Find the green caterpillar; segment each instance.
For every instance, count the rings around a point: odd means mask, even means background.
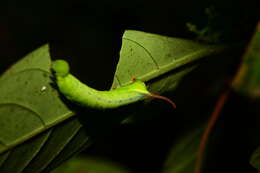
[[[130,84],[114,90],[108,91],[99,91],[92,88],[82,83],[75,77],[69,73],[69,65],[66,61],[62,60],[55,60],[52,64],[52,69],[55,75],[57,85],[60,91],[67,99],[72,101],[82,106],[98,109],[111,109],[137,102],[144,99],[148,96],[165,100],[172,104],[175,109],[176,104],[169,99],[165,97],[150,93],[147,89],[145,83],[141,81],[137,80]]]

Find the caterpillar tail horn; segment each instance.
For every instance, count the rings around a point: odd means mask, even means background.
[[[147,96],[154,98],[163,100],[171,104],[174,109],[177,107],[175,103],[170,99],[164,96],[163,96],[156,94],[151,93]]]

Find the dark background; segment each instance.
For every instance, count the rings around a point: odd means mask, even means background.
[[[259,10],[256,4],[257,0],[253,1],[202,0],[198,1],[190,1],[186,0],[178,1],[131,0],[125,1],[112,1],[98,0],[94,1],[80,0],[71,1],[67,0],[24,1],[11,0],[0,2],[0,73],[4,72],[9,66],[31,51],[46,43],[50,43],[52,59],[62,58],[69,61],[72,67],[72,72],[85,83],[97,89],[110,89],[117,62],[119,58],[119,52],[121,45],[121,38],[125,29],[132,29],[172,36],[193,39],[195,35],[187,31],[185,24],[189,22],[196,24],[201,28],[207,24],[207,17],[204,12],[205,8],[213,6],[219,14],[219,18],[216,22],[216,29],[225,32],[223,41],[227,43],[241,42],[249,40],[256,22],[259,18]],[[172,122],[157,119],[151,122],[125,128],[92,147],[90,153],[112,158],[125,164],[137,172],[157,172],[169,148],[172,135],[167,135]],[[220,119],[220,126],[218,131],[225,140],[221,140],[217,144],[222,147],[221,151],[213,149],[212,153],[217,159],[209,164],[217,173],[224,169],[233,172],[244,170],[248,170],[248,165],[243,165],[235,168],[235,165],[240,165],[240,159],[229,162],[229,157],[238,155],[237,150],[249,144],[241,142],[238,146],[233,142],[239,140],[244,131],[240,134],[244,118],[236,114],[236,126],[230,127],[234,120],[227,115],[237,113],[236,105],[226,109],[226,119]],[[191,109],[178,114],[185,119],[185,115],[192,114],[196,105],[185,105]],[[206,106],[204,112],[210,111],[213,105],[209,106],[213,102],[202,101]],[[200,102],[200,93],[194,90],[197,97],[193,100]],[[248,149],[240,154],[246,159],[248,155]],[[220,68],[221,64],[216,61],[215,68]],[[187,120],[192,124],[196,118]],[[215,168],[213,167],[222,163],[222,167]],[[189,78],[190,81],[198,78]],[[131,146],[128,150],[125,146]],[[237,101],[237,98],[230,98]],[[246,128],[245,124],[242,129]]]

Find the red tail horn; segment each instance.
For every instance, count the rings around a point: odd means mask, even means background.
[[[159,95],[151,93],[149,96],[155,98],[160,99],[166,101],[172,105],[174,109],[175,107],[176,109],[176,104],[170,99],[166,97]]]

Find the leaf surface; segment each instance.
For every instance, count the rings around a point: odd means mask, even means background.
[[[49,45],[45,45],[29,54],[14,65],[0,78],[0,124],[1,128],[0,135],[0,172],[11,172],[16,173],[24,171],[37,172],[48,168],[56,157],[57,160],[59,154],[63,153],[63,157],[56,161],[57,163],[67,158],[84,146],[88,138],[84,131],[81,130],[82,126],[74,116],[74,112],[70,111],[60,98],[57,90],[53,88],[53,83],[50,70],[51,60],[49,53]],[[74,150],[66,150],[67,146],[76,139],[77,143],[73,142]]]
[[[194,172],[195,164],[200,138],[202,134],[202,128],[197,128],[195,129],[190,131],[186,134],[179,138],[176,143],[172,146],[166,161],[163,167],[163,173],[186,173],[190,172],[190,173]]]
[[[105,160],[91,157],[76,157],[74,158],[73,158],[64,164],[60,167],[52,171],[52,173],[70,173],[74,172],[91,173],[110,173],[108,172],[115,173],[131,173],[126,168],[110,161]]]
[[[258,137],[259,129],[259,114],[260,82],[260,22],[257,23],[256,29],[248,46],[242,60],[241,64],[233,82],[233,89],[241,95],[246,96],[251,107],[247,108],[250,116],[246,118],[250,120],[250,134],[253,142],[258,146],[252,154],[250,160],[250,164],[260,172],[260,150]]]
[[[112,87],[112,89],[131,83],[131,79],[134,78],[144,81],[147,85],[150,92],[158,94],[165,95],[173,100],[176,100],[172,96],[182,79],[190,72],[197,67],[201,59],[206,58],[210,58],[214,55],[223,52],[226,48],[225,46],[215,45],[209,45],[203,44],[189,40],[164,36],[132,30],[129,30],[124,33],[122,40],[122,45],[120,53],[120,59],[117,66]],[[143,113],[142,115],[138,114],[130,116],[123,121],[123,123],[133,123],[136,116],[139,120],[147,115]]]
[[[256,30],[249,44],[245,54],[238,72],[233,82],[233,88],[238,92],[241,94],[254,98],[259,98],[260,96],[260,69],[259,71],[260,63],[260,22],[259,22],[256,28]]]
[[[186,65],[190,64],[196,60],[203,58],[216,53],[225,47],[219,46],[215,46],[200,44],[196,42],[188,40],[177,38],[168,37],[164,36],[136,31],[129,30],[124,33],[123,38],[122,47],[120,53],[120,59],[117,67],[113,84],[112,88],[115,88],[130,83],[132,78],[134,77],[143,81],[146,82],[156,78],[176,69]],[[185,74],[184,69],[179,72]],[[178,72],[174,74],[178,77]]]

